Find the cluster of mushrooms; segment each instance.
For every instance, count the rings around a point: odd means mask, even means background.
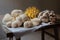
[[[41,25],[42,21],[44,23],[54,24],[55,23],[57,18],[55,13],[53,12],[55,11],[50,10],[52,11],[48,10],[45,10],[39,13],[38,14],[35,18],[30,19],[22,10],[18,10],[16,9],[12,11],[10,15],[9,13],[5,14],[5,15],[2,21],[2,23],[6,25],[7,27],[12,28],[22,27],[26,28],[30,28],[36,26]]]

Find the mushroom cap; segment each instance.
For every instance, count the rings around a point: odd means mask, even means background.
[[[12,22],[10,21],[6,23],[7,27],[9,27],[10,29]]]
[[[18,16],[17,18],[16,16],[16,20],[18,20],[22,22],[22,17]]]
[[[12,21],[13,17],[9,14],[7,14],[9,13],[5,14],[4,19],[3,17],[2,23],[5,24],[10,21]]]
[[[11,25],[13,29],[14,28],[18,27],[17,21],[13,21]]]
[[[24,11],[16,9],[11,12],[11,16],[16,17],[24,13],[22,12]]]
[[[18,20],[16,20],[16,21],[18,25],[19,28],[22,24],[22,21]]]
[[[49,10],[45,10],[41,12],[40,12],[38,16],[39,19],[41,16],[47,15],[48,16],[50,11]]]
[[[33,24],[33,26],[35,26],[39,25],[41,21],[39,20],[41,19],[35,18],[33,19],[31,19],[31,20]]]
[[[25,21],[24,24],[24,28],[29,28],[33,26],[32,22],[30,21]]]
[[[28,20],[29,20],[28,16],[24,14],[20,15],[20,17],[21,17],[23,22],[27,21]]]

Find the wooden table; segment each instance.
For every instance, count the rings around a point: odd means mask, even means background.
[[[38,31],[42,31],[41,34],[41,38],[42,36],[41,40],[45,40],[45,35],[43,34],[46,34],[54,38],[56,39],[54,40],[59,40],[58,32],[58,28],[60,28],[60,23],[56,24],[55,24],[47,26],[42,27],[35,31],[35,32]],[[9,37],[9,40],[13,40],[13,38],[14,34],[12,33],[7,33],[7,37]],[[45,31],[47,29],[51,29],[49,28],[53,28],[54,32],[54,35],[50,33]],[[17,40],[21,40],[21,38],[17,38],[19,39],[15,39]]]

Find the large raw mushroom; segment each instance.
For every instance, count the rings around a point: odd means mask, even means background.
[[[24,14],[23,14],[19,16],[15,19],[21,20],[23,22],[27,21],[28,20],[29,20],[28,16]]]
[[[5,24],[10,21],[12,21],[12,16],[11,15],[7,13],[7,15],[6,13],[3,19],[2,18],[2,23]]]
[[[11,12],[11,16],[16,17],[24,13],[22,12],[24,11],[16,9]]]
[[[24,24],[24,28],[31,28],[33,25],[31,21],[25,21]]]
[[[33,24],[33,26],[38,26],[41,22],[42,21],[38,18],[33,18],[35,19],[31,19],[31,20]]]

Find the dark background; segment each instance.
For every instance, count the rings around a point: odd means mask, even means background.
[[[13,9],[22,9],[24,11],[27,7],[32,6],[37,6],[35,7],[39,8],[40,11],[47,9],[50,10],[54,10],[56,14],[59,14],[60,12],[60,7],[59,9],[60,5],[59,1],[60,2],[59,0],[58,0],[0,0],[0,14],[10,13]]]

